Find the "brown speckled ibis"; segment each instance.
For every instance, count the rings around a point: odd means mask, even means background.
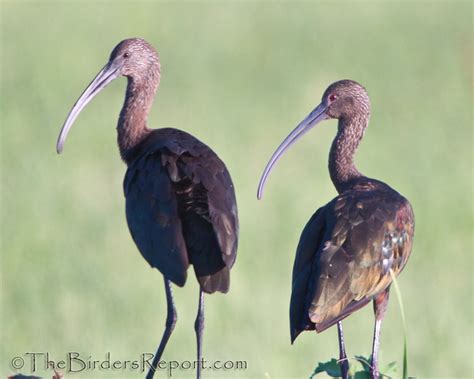
[[[128,80],[125,101],[117,124],[118,144],[121,157],[128,167],[124,182],[127,221],[132,237],[145,260],[163,274],[168,308],[165,330],[147,377],[152,378],[177,319],[171,288],[171,282],[182,287],[186,282],[188,266],[192,265],[200,285],[198,312],[195,323],[197,342],[197,361],[202,362],[202,334],[204,326],[204,293],[227,292],[229,288],[229,276],[236,257],[238,234],[238,221],[236,200],[233,183],[226,167],[213,150],[193,136],[183,131],[171,128],[151,129],[147,127],[147,118],[160,82],[160,62],[156,50],[143,39],[133,38],[120,42],[113,50],[108,62],[82,94],[68,115],[57,141],[57,152],[61,152],[67,135],[74,121],[84,107],[104,88],[112,81],[120,76],[125,76]],[[197,364],[197,378],[201,373],[201,364]]]
[[[387,306],[391,281],[390,269],[396,276],[402,271],[411,253],[414,230],[414,217],[411,205],[404,197],[383,182],[364,176],[354,165],[353,157],[368,124],[370,112],[370,102],[366,90],[359,84],[350,80],[342,80],[330,85],[323,95],[321,103],[294,129],[273,154],[263,173],[258,190],[258,198],[262,197],[264,185],[273,166],[285,151],[300,137],[320,121],[333,118],[338,119],[338,130],[329,154],[329,170],[331,179],[339,195],[327,204],[316,211],[303,230],[297,249],[293,272],[290,311],[290,329],[292,343],[303,330],[315,330],[319,333],[334,325],[338,325],[341,373],[344,379],[348,377],[348,365],[344,344],[341,320],[373,300],[376,320],[372,351],[371,376],[376,379],[380,377],[378,366],[378,355],[381,325]]]

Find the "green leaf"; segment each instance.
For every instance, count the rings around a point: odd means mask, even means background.
[[[325,373],[332,377],[341,377],[341,374],[340,367],[336,359],[332,359],[324,363],[320,362],[313,373],[310,377],[311,378],[315,377],[317,373]]]
[[[349,378],[354,379],[371,379],[371,357],[366,358],[365,356],[357,355],[349,360]],[[310,377],[310,379],[314,378],[318,373],[324,373],[334,378],[340,378],[341,376],[340,366],[337,360],[334,358],[326,362],[319,362],[313,373]],[[397,378],[398,366],[396,360],[380,368],[381,378]]]
[[[354,379],[371,379],[370,373],[366,371],[358,371],[351,377]]]
[[[360,355],[356,355],[354,358],[361,366],[364,372],[370,372],[371,364],[371,356],[367,358]]]

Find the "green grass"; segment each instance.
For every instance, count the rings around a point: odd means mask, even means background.
[[[73,350],[100,360],[109,350],[115,360],[136,359],[141,352],[155,351],[165,321],[165,297],[160,274],[148,267],[133,244],[125,222],[122,180],[125,168],[119,159],[114,128],[123,99],[125,80],[118,80],[88,106],[73,128],[61,157],[55,154],[56,137],[71,105],[106,61],[112,48],[123,38],[140,35],[157,47],[162,60],[162,83],[149,121],[152,127],[172,126],[184,129],[211,145],[229,167],[237,190],[241,227],[238,259],[232,273],[231,293],[206,298],[205,358],[209,360],[248,360],[248,370],[205,371],[205,377],[237,377],[248,378],[309,377],[318,363],[337,356],[337,330],[302,334],[292,347],[289,341],[288,314],[291,268],[300,232],[313,211],[336,195],[327,172],[327,155],[336,124],[329,121],[310,133],[283,158],[267,184],[264,201],[256,202],[256,186],[264,165],[279,142],[319,101],[324,88],[336,79],[351,78],[361,82],[369,91],[373,107],[370,126],[356,159],[361,171],[390,184],[411,200],[417,221],[414,252],[399,281],[404,300],[409,341],[409,374],[417,377],[472,378],[472,247],[472,2],[120,2],[1,2],[1,203],[1,347],[0,376],[11,374],[10,359],[26,352],[47,352],[57,361]],[[193,326],[199,290],[191,272],[186,288],[175,290],[179,320],[163,359],[194,360],[195,351]],[[366,307],[344,322],[348,354],[368,356],[371,346],[373,319],[371,307]],[[397,303],[392,299],[382,331],[381,366],[396,360],[401,368],[402,330]],[[142,377],[130,371],[94,371],[70,377]],[[194,371],[180,371],[175,377],[194,377]]]

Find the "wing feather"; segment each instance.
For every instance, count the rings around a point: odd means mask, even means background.
[[[327,228],[323,246],[319,250],[313,262],[311,281],[312,288],[307,299],[307,306],[310,320],[316,324],[316,330],[321,331],[348,315],[347,308],[358,308],[358,301],[364,304],[391,285],[390,268],[397,275],[401,272],[411,252],[414,220],[411,207],[407,200],[391,189],[390,191],[349,191],[342,194],[326,206],[326,222]]]
[[[306,226],[301,236],[296,255],[293,273],[293,288],[290,309],[290,328],[293,341],[302,330],[315,329],[319,332],[329,327],[363,306],[391,285],[390,268],[397,275],[401,272],[406,263],[411,252],[414,229],[414,218],[412,209],[408,201],[385,184],[370,179],[367,183],[358,184],[352,189],[341,194],[314,214]]]
[[[225,165],[210,148],[189,134],[179,130],[168,128],[153,131],[143,146],[141,155],[133,159],[125,178],[124,187],[127,203],[127,218],[132,235],[139,249],[146,260],[178,285],[183,285],[186,279],[186,271],[189,264],[193,264],[196,275],[204,291],[210,293],[216,291],[227,292],[229,287],[229,271],[235,261],[238,235],[238,221],[236,201],[233,184]]]
[[[300,238],[293,267],[292,284],[292,290],[290,304],[290,324],[291,342],[293,343],[297,336],[304,330],[314,329],[314,325],[309,319],[306,305],[306,299],[309,288],[309,282],[313,262],[324,235],[325,225],[324,207],[317,210],[307,223]]]
[[[126,217],[131,234],[138,248],[145,259],[151,266],[157,268],[167,278],[181,287],[185,284],[189,262],[185,242],[183,238],[181,222],[178,213],[178,206],[177,201],[168,172],[161,162],[161,158],[154,153],[140,158],[128,168],[124,182],[124,189],[126,200]]]

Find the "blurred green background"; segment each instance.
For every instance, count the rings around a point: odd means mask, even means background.
[[[390,184],[413,202],[417,224],[413,256],[399,280],[404,298],[408,325],[409,375],[420,377],[468,378],[473,376],[472,343],[473,268],[472,261],[472,2],[162,2],[33,2],[1,1],[1,11],[1,348],[0,377],[16,372],[9,366],[12,357],[29,352],[48,352],[57,362],[70,350],[101,360],[110,351],[114,360],[137,359],[142,352],[154,352],[165,322],[165,300],[161,275],[145,263],[130,238],[124,215],[122,180],[125,170],[116,146],[115,124],[123,101],[125,80],[120,78],[91,103],[76,122],[61,157],[55,153],[56,138],[70,107],[108,58],[111,49],[123,38],[141,35],[158,49],[162,64],[162,81],[150,119],[150,127],[180,127],[209,144],[228,165],[237,191],[241,228],[238,258],[233,270],[230,294],[207,297],[204,357],[208,360],[247,360],[248,370],[206,371],[203,377],[277,378],[309,376],[318,362],[337,356],[337,332],[333,328],[321,334],[304,333],[290,346],[288,319],[291,269],[300,232],[313,212],[336,195],[327,172],[327,155],[337,122],[329,121],[306,136],[282,160],[269,180],[264,201],[257,202],[255,194],[259,176],[274,149],[294,126],[318,103],[327,84],[342,78],[356,79],[368,89],[373,107],[370,126],[356,159],[361,171]],[[179,321],[163,359],[194,360],[195,352],[194,322],[198,288],[191,271],[186,288],[175,290]],[[370,354],[373,318],[370,305],[344,322],[349,355]],[[394,295],[382,331],[381,365],[402,358],[402,322]],[[65,377],[141,377],[140,372],[93,370]],[[173,377],[194,377],[194,371],[178,371]]]

